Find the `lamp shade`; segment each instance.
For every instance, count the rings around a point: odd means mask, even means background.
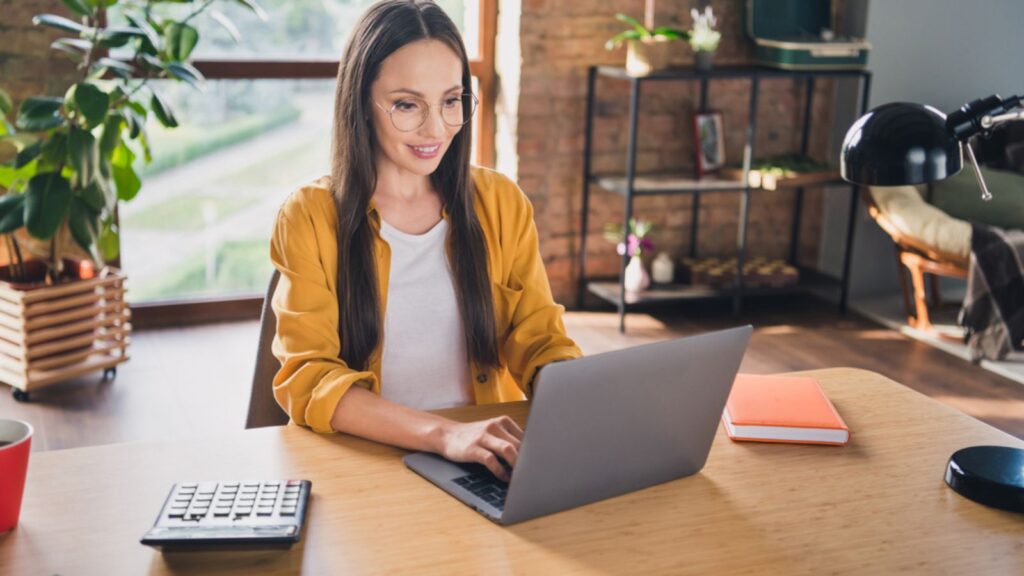
[[[962,167],[962,156],[960,142],[947,130],[946,115],[932,107],[913,103],[891,103],[874,108],[855,122],[848,131],[842,146],[840,168],[842,177],[849,182],[862,185],[881,186],[915,185],[944,179],[958,173]]]

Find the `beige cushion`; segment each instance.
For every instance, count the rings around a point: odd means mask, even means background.
[[[870,192],[876,204],[882,213],[899,232],[932,248],[967,258],[970,252],[971,227],[968,222],[954,218],[926,202],[918,190],[912,186],[898,186],[896,187],[871,187]]]

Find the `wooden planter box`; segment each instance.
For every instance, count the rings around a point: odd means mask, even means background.
[[[124,274],[116,269],[108,268],[97,277],[63,282],[51,286],[16,284],[0,280],[0,381],[14,387],[15,398],[26,399],[28,391],[103,369],[105,375],[116,373],[116,365],[128,360],[127,347],[130,340],[130,311],[125,301]]]

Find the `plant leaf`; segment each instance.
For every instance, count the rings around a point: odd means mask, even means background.
[[[94,66],[102,66],[121,77],[126,78],[136,73],[135,67],[124,61],[108,57],[104,57],[97,60]]]
[[[59,113],[63,100],[58,97],[29,97],[22,102],[16,122],[18,128],[30,131],[39,131],[48,129],[61,124],[63,120]]]
[[[96,246],[98,222],[97,214],[81,199],[76,197],[71,200],[68,222],[70,232],[77,244],[93,257],[97,254]]]
[[[25,195],[9,193],[0,198],[0,234],[5,234],[10,233],[24,226],[24,205]]]
[[[654,37],[661,37],[671,39],[688,40],[690,36],[690,32],[679,29],[670,27],[657,27],[652,30],[651,33]]]
[[[238,29],[226,15],[217,10],[212,10],[210,15],[229,35],[236,44],[240,43],[241,35]]]
[[[0,90],[0,116],[7,116],[13,109],[13,103],[11,98],[7,92],[1,89]]]
[[[159,52],[161,44],[159,35],[150,23],[143,18],[137,16],[126,12],[125,17],[131,23],[134,28],[142,32],[144,38],[151,44],[152,48]]]
[[[99,166],[99,151],[96,139],[90,131],[72,125],[68,137],[68,164],[77,173],[79,185],[86,186],[96,178]]]
[[[145,34],[137,28],[124,26],[110,26],[103,30],[100,35],[98,41],[100,46],[110,48],[122,47],[134,37],[145,38]]]
[[[615,16],[618,20],[631,26],[643,37],[648,37],[652,34],[645,26],[635,19],[623,13],[617,13]]]
[[[103,259],[108,260],[112,260],[116,258],[119,252],[119,235],[117,225],[110,220],[104,222],[99,234],[98,243],[99,251]]]
[[[606,42],[604,46],[606,50],[612,50],[616,48],[624,41],[630,39],[640,40],[643,36],[635,30],[627,30],[617,34],[608,40]]]
[[[107,205],[106,196],[102,187],[99,178],[80,190],[80,198],[91,208],[93,212],[98,213]]]
[[[102,157],[110,157],[120,140],[121,123],[125,120],[124,111],[110,114],[105,120],[99,142],[99,152]]]
[[[77,33],[81,33],[87,30],[85,26],[64,17],[52,14],[41,14],[33,17],[32,21],[34,25],[43,25]]]
[[[0,164],[0,187],[5,188],[9,192],[23,189],[28,180],[36,174],[39,164],[39,160],[34,160],[22,168],[17,169],[10,165]]]
[[[46,165],[51,165],[55,168],[59,164],[63,164],[67,153],[67,136],[65,132],[61,131],[57,131],[50,136],[45,142],[43,146],[40,161]]]
[[[117,196],[119,200],[130,201],[135,197],[141,187],[141,182],[133,167],[135,156],[131,149],[123,142],[118,145],[112,156],[112,166],[113,178],[117,191]]]
[[[92,12],[89,7],[82,2],[82,0],[62,0],[63,4],[71,11],[81,16],[91,16]]]
[[[56,171],[42,174],[38,174],[29,181],[25,197],[25,219],[27,228],[30,234],[37,239],[46,240],[51,238],[59,228],[67,214],[72,194],[69,182]]]
[[[74,38],[60,38],[51,43],[50,48],[63,52],[69,55],[71,59],[77,62],[81,62],[84,58],[87,51],[92,44],[90,41]]]
[[[152,92],[151,107],[159,122],[164,126],[170,128],[178,127],[178,122],[170,108],[162,98],[155,91]]]
[[[107,112],[109,105],[109,96],[94,84],[87,82],[83,82],[78,84],[74,94],[75,103],[77,107],[82,113],[86,120],[90,128],[95,126],[102,122]]]
[[[254,0],[236,0],[241,4],[253,12],[260,20],[265,21],[269,20],[267,14],[259,4]]]
[[[166,51],[172,61],[183,61],[188,58],[198,41],[199,37],[198,31],[192,26],[178,22],[173,22],[164,30],[164,38]]]
[[[39,156],[41,152],[43,141],[38,141],[33,144],[22,149],[15,157],[14,166],[16,169],[20,169]]]
[[[185,63],[174,62],[167,64],[167,71],[173,76],[186,82],[195,89],[200,92],[204,91],[202,83],[205,79],[201,72],[189,64]]]

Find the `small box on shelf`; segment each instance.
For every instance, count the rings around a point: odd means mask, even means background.
[[[685,282],[694,286],[706,286],[714,288],[724,288],[734,285],[737,263],[736,258],[684,258],[681,263],[680,278]],[[762,257],[752,257],[743,263],[743,283],[749,287],[782,287],[796,284],[799,279],[799,270],[781,259],[773,259]]]

